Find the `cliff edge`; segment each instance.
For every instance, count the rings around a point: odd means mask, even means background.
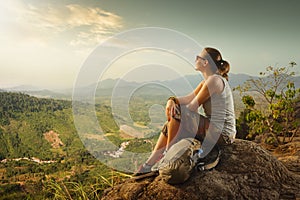
[[[210,171],[200,172],[195,172],[188,181],[183,184],[175,185],[171,185],[167,184],[161,180],[160,176],[146,178],[139,180],[129,179],[122,183],[106,190],[101,198],[104,200],[117,200],[126,199],[131,200],[136,199],[140,200],[157,199],[170,199],[174,200],[178,199],[191,199],[195,200],[202,199],[289,199],[300,199],[300,175],[290,172],[284,165],[268,152],[255,143],[243,140],[237,140],[231,145],[224,147],[220,162],[216,168]]]

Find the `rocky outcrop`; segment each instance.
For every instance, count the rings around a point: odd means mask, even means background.
[[[160,176],[144,178],[139,180],[129,179],[123,183],[115,186],[105,191],[102,197],[103,200],[122,199],[136,199],[140,200],[157,199],[165,200],[170,199],[174,200],[179,199],[189,199],[193,200],[202,199],[289,199],[296,199],[300,198],[300,176],[291,172],[278,160],[265,150],[255,143],[249,141],[237,140],[231,145],[224,147],[221,159],[219,165],[214,169],[210,171],[200,172],[195,172],[189,180],[183,184],[177,185],[170,185],[163,182]]]
[[[294,110],[295,108],[295,118],[298,118],[299,120],[300,116],[300,101],[299,99],[296,103]]]

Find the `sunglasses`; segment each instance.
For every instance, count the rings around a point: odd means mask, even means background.
[[[207,60],[206,59],[202,57],[197,55],[196,57],[196,61],[200,60],[199,59],[203,60]]]

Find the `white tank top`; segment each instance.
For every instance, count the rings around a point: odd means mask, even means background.
[[[225,78],[217,74],[213,76],[217,76],[221,78],[224,84],[224,88],[222,92],[220,94],[216,93],[211,96],[204,104],[203,102],[203,109],[205,114],[207,118],[209,118],[211,124],[221,132],[221,134],[230,140],[231,141],[227,141],[232,143],[236,135],[236,125],[235,120],[234,105],[233,98],[230,86],[229,86],[228,82]]]

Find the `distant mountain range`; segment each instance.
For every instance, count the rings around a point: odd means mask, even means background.
[[[37,91],[44,90],[40,88],[35,86],[29,85],[20,85],[18,86],[17,86],[9,88],[6,88],[3,90],[16,92],[25,91]]]
[[[181,77],[176,79],[163,81],[155,81],[151,83],[143,82],[145,83],[131,81],[127,81],[120,79],[107,79],[100,82],[96,85],[94,84],[76,89],[76,93],[84,98],[89,94],[93,94],[96,87],[96,96],[110,96],[113,94],[117,96],[127,96],[133,92],[138,92],[142,94],[151,94],[155,93],[158,94],[161,92],[165,93],[167,91],[174,92],[178,95],[183,95],[187,93],[192,89],[196,87],[203,78],[199,75],[189,75]],[[60,99],[72,99],[73,88],[66,89],[62,90],[54,90],[42,89],[35,86],[25,85],[9,88],[0,88],[0,92],[3,91],[22,92],[33,96],[49,98]],[[244,74],[229,74],[229,83],[231,86],[233,88],[243,84],[247,80],[251,78],[257,78],[257,77]],[[294,77],[293,80],[298,89],[300,86],[300,77]]]

